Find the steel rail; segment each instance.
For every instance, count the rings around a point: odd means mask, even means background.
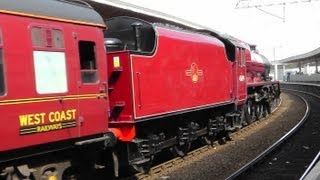
[[[239,176],[251,168],[255,165],[261,160],[268,155],[274,150],[282,144],[283,144],[283,142],[293,135],[304,123],[308,118],[311,110],[309,104],[306,100],[306,99],[300,96],[299,96],[304,102],[306,105],[306,111],[304,115],[297,125],[295,126],[287,133],[276,142],[267,149],[264,151],[254,159],[242,167],[237,171],[225,179],[229,180],[237,178]],[[299,91],[288,89],[282,88],[283,90],[288,91],[294,91],[299,92]],[[300,93],[304,93],[306,94],[313,95],[313,94],[300,91]],[[319,96],[316,97],[320,98]]]
[[[316,165],[320,158],[320,151],[319,151],[315,158],[313,160],[308,167],[301,177],[298,179],[301,180],[305,179],[307,175],[311,172],[312,168]]]
[[[311,172],[312,169],[315,165],[320,159],[320,150],[319,152],[310,164],[303,174],[299,179],[300,180],[301,180],[305,179],[307,175]],[[290,83],[289,86],[290,84],[297,85],[304,85],[311,86],[320,87],[320,85],[319,84],[303,83]],[[297,90],[295,90],[289,89],[296,92],[300,92],[314,96],[320,99],[320,96],[317,95],[312,93],[299,91]]]

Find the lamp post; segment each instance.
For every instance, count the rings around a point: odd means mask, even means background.
[[[275,75],[274,73],[275,80],[279,80],[278,77],[278,64],[276,62],[276,48],[282,48],[281,44],[280,46],[277,46],[273,47],[273,60],[275,63],[274,62]]]

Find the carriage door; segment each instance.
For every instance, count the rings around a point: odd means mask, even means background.
[[[245,52],[245,48],[241,48],[237,47],[237,60],[235,70],[236,78],[235,76],[236,88],[237,86],[236,93],[236,97],[239,103],[245,101],[247,95],[246,80],[246,61]]]
[[[106,132],[108,127],[107,120],[107,98],[106,94],[107,92],[106,88],[107,84],[107,75],[105,57],[106,56],[103,44],[102,32],[100,32],[100,29],[94,28],[84,28],[77,31],[76,36],[76,45],[78,48],[78,54],[79,68],[77,72],[79,77],[78,81],[79,115],[79,136],[83,136],[93,134]]]

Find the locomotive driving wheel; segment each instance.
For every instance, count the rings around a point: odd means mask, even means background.
[[[206,135],[202,137],[203,141],[206,145],[208,145],[212,146],[214,143],[214,142],[217,138],[214,136],[210,135]]]
[[[151,169],[154,156],[152,156],[149,158],[151,159],[142,163],[133,164],[131,165],[135,171],[137,171],[143,173],[148,173],[150,170]]]
[[[251,99],[248,99],[248,100],[244,108],[245,118],[245,120],[247,124],[251,124],[255,119],[253,118],[255,118],[254,113],[255,115],[255,108]]]
[[[80,179],[80,174],[78,169],[70,167],[71,168],[68,168],[64,173],[63,171],[62,180],[76,180]]]
[[[260,104],[257,104],[255,110],[256,120],[257,120],[263,117],[264,112],[265,110],[264,111],[264,106]]]
[[[216,118],[210,118],[209,120],[208,118],[207,127],[206,125],[207,130],[207,134],[201,137],[202,140],[204,144],[209,145],[211,145],[212,146],[217,139],[217,135],[219,131],[219,127],[217,126],[219,126],[218,122]]]
[[[274,101],[274,104],[276,108],[280,103],[281,101],[279,97],[276,97]]]
[[[171,150],[174,155],[177,156],[183,157],[186,156],[189,151],[191,146],[191,142],[187,142],[182,145],[177,144],[172,147]]]
[[[266,105],[266,110],[268,114],[271,114],[272,110],[272,104],[269,102],[267,102]]]

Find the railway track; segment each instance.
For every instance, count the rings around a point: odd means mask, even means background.
[[[304,87],[300,85],[289,85],[285,88],[291,88],[286,90],[303,98],[308,104],[308,110],[298,125],[297,125],[281,139],[253,160],[233,174],[227,178],[230,179],[298,179],[301,177],[317,155],[320,149],[320,144],[315,142],[320,142],[320,123],[318,120],[320,117],[320,112],[316,111],[320,108],[320,96],[314,95],[319,93],[320,87],[308,86]],[[300,89],[298,90],[292,90],[294,89]]]
[[[178,157],[162,163],[151,168],[150,172],[148,174],[140,173],[134,174],[133,176],[125,178],[123,179],[141,179],[145,180],[154,179],[170,179],[170,178],[166,176],[166,174],[193,162],[198,159],[202,158],[214,152],[217,146],[227,141],[226,139],[223,139],[221,143],[221,141],[215,141],[212,146],[210,145],[206,145],[196,149],[190,152],[184,157]],[[237,137],[235,136],[243,135],[249,132],[250,129],[254,128],[264,121],[259,121],[254,122],[248,126],[245,127],[235,132],[230,135],[231,139]],[[274,107],[272,111],[273,112],[281,105],[282,101],[281,99],[277,106]]]

